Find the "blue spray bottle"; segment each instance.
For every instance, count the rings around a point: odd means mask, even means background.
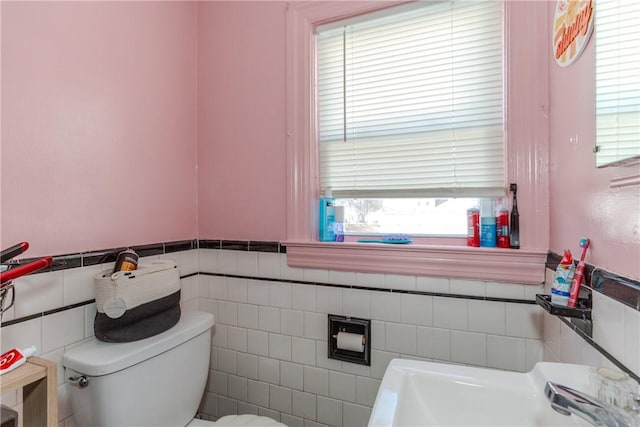
[[[481,204],[480,227],[480,247],[497,247],[496,219],[494,211],[494,204],[493,199],[484,199]]]
[[[335,233],[334,229],[335,215],[335,200],[331,195],[331,187],[326,187],[324,197],[320,198],[319,203],[319,241],[335,241]]]

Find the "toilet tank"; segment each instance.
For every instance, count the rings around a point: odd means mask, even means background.
[[[84,376],[89,380],[87,386],[82,388],[76,385],[70,385],[70,398],[75,424],[80,427],[99,427],[186,426],[195,415],[201,400],[207,380],[210,357],[211,329],[215,321],[210,313],[188,311],[182,313],[180,321],[172,328],[162,333],[143,340],[125,343],[108,343],[93,339],[73,348],[65,353],[62,364],[65,368],[65,378]]]

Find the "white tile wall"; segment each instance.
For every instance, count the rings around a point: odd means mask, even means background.
[[[309,311],[316,311],[317,303],[319,297],[316,293],[316,287],[308,286],[304,285],[294,284],[292,287],[292,308],[296,310]]]
[[[385,292],[377,292],[371,294],[371,319],[396,322],[401,322],[401,310],[402,294],[398,294]]]
[[[303,372],[304,366],[300,364],[281,361],[280,364],[280,374],[281,372],[280,384],[286,387],[293,389],[299,390],[303,390]]]
[[[237,353],[237,375],[246,378],[256,380],[258,379],[258,356],[246,353],[239,352],[241,353]]]
[[[342,401],[321,396],[317,396],[317,421],[331,426],[342,427],[342,409],[343,403]]]
[[[542,287],[452,279],[288,268],[284,254],[202,249],[164,255],[177,261],[182,274],[201,272],[241,275],[249,278],[201,275],[183,279],[182,305],[214,313],[216,320],[212,342],[210,376],[200,410],[212,419],[237,412],[267,415],[293,426],[362,426],[366,423],[385,369],[390,360],[398,357],[466,364],[526,372],[541,359],[612,366],[610,362],[556,318],[533,305],[384,292],[273,281],[277,279],[447,293],[504,298],[533,299]],[[36,344],[41,355],[60,362],[65,349],[93,335],[94,304],[1,328],[1,350]],[[84,285],[102,266],[34,275],[25,285],[13,311],[4,316],[6,320],[93,298],[92,284]],[[594,299],[594,339],[637,373],[640,366],[640,314],[600,295]],[[327,313],[372,318],[371,367],[327,359]],[[68,427],[73,426],[67,388],[61,367],[59,379],[60,417]],[[20,410],[22,397],[15,393],[1,397]],[[46,287],[45,297],[37,293],[40,287]]]
[[[64,276],[63,271],[55,271],[53,272],[37,274],[22,277],[14,281],[15,286],[14,289],[16,302],[14,308],[14,314],[16,318],[24,317],[36,313],[43,312],[60,307],[64,305]]]
[[[63,277],[64,301],[64,305],[69,305],[86,301],[94,298],[94,291],[92,286],[87,286],[87,283],[93,284],[93,277],[102,271],[102,265],[97,265],[88,267],[71,269],[62,271]]]
[[[418,325],[416,333],[417,344],[416,351],[418,356],[444,361],[451,360],[450,330],[446,329],[426,327],[419,327]]]
[[[242,303],[247,303],[247,292],[248,283],[247,279],[237,278],[233,278],[229,277],[231,278],[227,278],[227,283],[228,299],[235,302]]]
[[[400,315],[400,322],[404,323],[427,326],[431,326],[433,322],[433,297],[431,296],[406,294],[401,294],[401,307],[399,311]]]
[[[620,362],[637,375],[640,375],[640,312],[597,292],[593,292],[592,318],[593,322],[593,341],[603,348]],[[544,327],[543,346],[543,360],[556,362],[584,364],[594,366],[604,366],[617,369],[611,361],[605,357],[557,317],[545,313],[543,320]],[[549,293],[549,285],[553,280],[553,272],[547,269],[547,279],[546,292]]]
[[[275,279],[279,279],[281,275],[280,270],[280,258],[279,254],[275,253],[264,253],[260,252],[258,255],[258,277],[270,278]]]
[[[386,323],[386,350],[407,354],[416,354],[416,342],[417,344],[416,333],[417,327],[414,325],[394,323]]]
[[[416,290],[416,276],[402,275],[384,274],[384,287],[388,289],[409,290]]]
[[[525,371],[527,362],[526,353],[526,340],[523,338],[516,338],[503,336],[489,335],[487,338],[487,366],[494,368],[504,369],[521,372]]]
[[[35,354],[58,363],[58,416],[61,426],[74,426],[69,397],[69,387],[65,382],[64,370],[61,363],[65,350],[74,346],[93,336],[93,322],[96,311],[95,304],[88,304],[0,328],[0,351],[4,352],[12,348],[24,348],[30,345],[35,345],[37,349]],[[93,276],[104,269],[111,267],[113,263],[37,274],[21,278],[16,281],[16,295],[15,308],[2,317],[3,322],[89,300],[94,298]],[[211,281],[193,276],[181,280],[181,305],[185,311],[188,307],[197,308],[199,296],[204,296],[203,301],[208,310],[217,312],[218,298],[222,298],[223,304],[228,302],[227,295],[216,292],[209,294]],[[205,260],[213,268],[217,268],[217,256],[215,252],[201,254],[196,250],[164,254],[162,258],[175,260],[182,275],[196,273],[199,269],[199,260]],[[223,355],[223,367],[230,370],[224,363],[235,364],[240,359],[235,351],[225,356],[227,343],[226,328],[217,328],[218,335],[216,343],[223,346],[218,349]],[[212,371],[217,374],[209,380],[211,388],[220,381],[220,385],[215,388],[222,396],[227,396],[229,392],[226,373],[222,371]],[[13,406],[21,413],[22,409],[21,391],[0,395],[1,403]],[[209,411],[219,413],[218,400],[204,399],[204,406]],[[236,387],[238,383],[247,380],[238,376],[234,380],[232,392],[239,397],[243,396]],[[217,361],[218,347],[212,354],[212,366],[218,367]],[[216,289],[223,289],[226,293],[227,287],[225,282],[217,285]],[[235,407],[237,400],[229,399],[229,407]],[[224,334],[224,340],[219,338]]]
[[[317,311],[340,315],[343,313],[343,306],[342,289],[330,287],[320,287],[301,285],[302,286],[314,289],[317,296],[317,310],[313,309],[312,311]]]
[[[506,303],[502,302],[487,301],[469,300],[468,305],[469,314],[468,317],[470,331],[501,335],[505,335],[506,329]]]
[[[486,282],[482,281],[457,279],[453,278],[450,281],[450,288],[449,292],[453,294],[463,295],[478,296],[486,296]]]
[[[237,252],[238,261],[237,262],[237,274],[244,276],[252,277],[258,274],[258,252]]]
[[[448,278],[419,277],[418,277],[417,276],[416,285],[416,291],[439,293],[450,293],[450,279]]]
[[[272,272],[269,276],[248,280],[247,305],[238,304],[238,322],[219,326],[247,328],[248,343],[246,355],[229,341],[229,328],[224,349],[233,350],[238,360],[236,376],[244,372],[248,382],[247,401],[238,400],[238,408],[250,405],[259,411],[274,411],[277,416],[296,425],[362,426],[366,424],[379,386],[389,361],[399,357],[469,364],[521,371],[526,371],[542,358],[542,309],[534,305],[439,297],[272,281],[274,271],[280,271],[281,277],[296,280],[403,290],[420,290],[434,292],[449,292],[453,289],[462,294],[508,298],[533,299],[535,294],[527,291],[527,286],[521,285],[407,276],[297,269],[286,266],[285,254],[261,259],[261,269]],[[372,338],[371,367],[327,359],[327,317],[328,313],[372,319]],[[200,309],[224,311],[229,309],[224,303],[233,302],[228,291],[221,289],[215,295],[227,295],[216,300],[217,304],[205,304],[210,296],[200,297]],[[234,398],[228,394],[219,394],[208,387],[206,403],[218,412],[206,412],[213,418],[222,415],[220,403],[211,404],[211,400]],[[226,319],[233,322],[234,318],[225,314],[216,316],[220,323]],[[226,363],[216,371],[226,373]],[[246,313],[248,320],[241,320],[242,313]]]
[[[238,257],[240,253],[239,251],[227,250],[219,250],[218,258],[218,268],[217,272],[224,274],[237,275],[238,273]]]
[[[343,289],[343,315],[364,318],[371,318],[371,296],[372,292],[365,292],[357,290],[347,289]]]
[[[74,309],[61,312],[50,315],[43,323],[42,328],[42,353],[48,353],[82,340],[85,338],[84,307],[79,307]]]
[[[366,287],[370,287],[383,288],[385,283],[385,275],[381,274],[368,273],[364,273],[356,272],[356,284],[360,286]]]
[[[292,390],[287,387],[281,387],[273,385],[270,385],[270,391],[269,395],[270,403],[270,408],[276,411],[283,412],[289,414],[292,412],[292,403],[291,399]]]
[[[465,299],[438,297],[433,297],[433,326],[446,329],[466,330],[468,325],[468,317],[469,313],[468,306],[469,300]]]
[[[356,401],[356,376],[335,371],[329,371],[329,396],[333,398],[345,401],[354,402]]]

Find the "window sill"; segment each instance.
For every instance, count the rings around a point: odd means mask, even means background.
[[[526,249],[473,248],[464,246],[443,246],[416,244],[404,245],[317,242],[289,241],[285,243],[287,250],[287,262],[289,266],[296,267],[377,273],[385,273],[442,277],[451,277],[523,284],[544,284],[547,251]]]

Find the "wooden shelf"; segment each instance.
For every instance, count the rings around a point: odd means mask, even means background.
[[[57,427],[57,368],[55,363],[38,357],[30,357],[24,365],[0,377],[0,392],[4,393],[23,388],[23,427]]]

